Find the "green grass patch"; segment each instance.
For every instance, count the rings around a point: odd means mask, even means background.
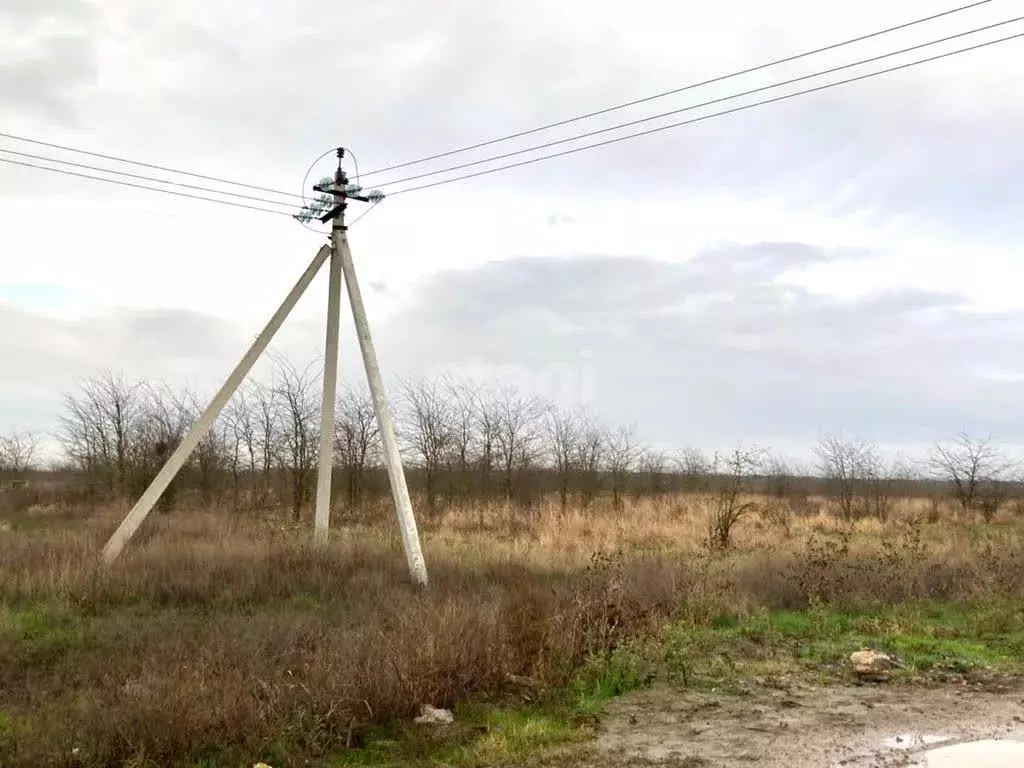
[[[609,652],[592,655],[576,672],[564,690],[548,692],[539,704],[520,709],[495,707],[478,704],[464,704],[455,709],[455,724],[423,727],[405,723],[367,729],[360,735],[361,747],[342,752],[326,764],[333,768],[344,766],[374,766],[380,768],[395,766],[471,768],[515,764],[546,749],[583,738],[591,721],[608,701],[624,693],[647,685],[655,677],[654,647],[628,643]]]
[[[591,655],[576,672],[565,688],[542,696],[540,702],[524,708],[508,708],[476,703],[463,704],[454,709],[455,723],[445,726],[420,726],[410,723],[398,723],[366,729],[360,735],[360,747],[341,752],[326,764],[332,768],[347,766],[372,766],[383,768],[394,766],[470,768],[516,764],[547,749],[585,738],[593,718],[610,699],[651,683],[656,667],[656,645],[625,644],[609,652]]]
[[[893,676],[902,680],[928,673],[993,672],[1012,675],[1024,673],[1024,601],[1003,601],[973,604],[911,603],[869,612],[835,611],[818,605],[807,611],[762,611],[743,617],[717,617],[705,626],[674,625],[663,636],[664,659],[669,678],[695,687],[726,686],[746,678],[775,673],[811,673],[848,676],[850,670],[844,665],[850,653],[864,647],[896,654],[906,667]]]
[[[575,712],[584,715],[597,715],[606,702],[626,692],[640,688],[648,684],[654,676],[655,665],[651,649],[639,644],[630,644],[617,647],[612,651],[591,656],[575,674],[569,687],[570,704]]]
[[[55,664],[70,652],[87,648],[91,644],[83,617],[42,609],[10,609],[0,608],[0,648],[4,648],[5,652],[29,665],[46,667]]]
[[[360,748],[348,750],[334,757],[325,764],[331,768],[355,766],[430,768],[444,766],[455,768],[482,768],[486,766],[514,764],[549,747],[579,739],[583,732],[568,713],[536,707],[520,710],[477,706],[457,707],[455,724],[443,726],[417,726],[413,724],[399,724],[371,729],[362,734],[363,744]]]

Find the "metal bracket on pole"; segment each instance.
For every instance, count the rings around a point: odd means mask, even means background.
[[[167,487],[195,449],[285,320],[330,254],[332,249],[324,244],[252,345],[231,373],[198,420],[194,424],[104,547],[102,557],[107,564],[113,562],[142,523]]]

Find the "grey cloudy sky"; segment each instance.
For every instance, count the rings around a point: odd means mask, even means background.
[[[576,155],[387,200],[351,232],[384,367],[392,377],[439,372],[502,378],[568,403],[580,403],[660,444],[720,447],[740,437],[802,451],[827,429],[912,449],[963,428],[1024,444],[1024,423],[1015,405],[1024,377],[1024,293],[1021,286],[1024,39],[905,71]],[[646,95],[948,9],[953,0],[832,4],[735,0],[705,3],[520,0],[345,3],[98,0],[6,0],[0,6],[0,130],[297,192],[310,160],[337,143],[355,148],[364,171]],[[77,378],[105,368],[214,388],[317,249],[320,237],[283,218],[0,165],[0,428],[48,429]],[[452,159],[466,161],[688,105],[1011,18],[1021,10],[1015,0],[995,0],[974,10],[845,49]],[[277,347],[299,363],[321,355],[324,279],[319,277],[285,328]],[[1024,30],[1021,22],[892,60],[891,65]],[[356,376],[357,351],[346,330],[343,373]],[[6,139],[0,149],[56,154]],[[367,180],[381,185],[406,171]]]

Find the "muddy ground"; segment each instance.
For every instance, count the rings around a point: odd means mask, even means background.
[[[598,727],[596,738],[587,746],[555,756],[545,764],[589,768],[653,766],[696,768],[730,768],[735,765],[762,768],[887,768],[920,764],[924,741],[950,743],[1003,736],[1024,730],[1024,691],[1018,685],[957,683],[934,686],[879,684],[820,686],[796,684],[784,689],[752,685],[739,695],[702,692],[659,686],[624,696],[610,704]]]

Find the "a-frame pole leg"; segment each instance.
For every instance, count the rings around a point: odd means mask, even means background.
[[[145,519],[166,488],[187,460],[258,358],[264,350],[330,254],[331,247],[324,244],[260,334],[229,376],[200,417],[194,424],[104,547],[102,557],[107,564],[113,562]]]
[[[427,584],[428,576],[393,425],[361,295],[357,280],[346,233],[342,232],[338,238],[337,252],[341,259],[341,265],[352,310],[353,318],[380,432],[383,449],[409,570],[414,581],[422,586]]]
[[[334,419],[337,382],[340,300],[342,271],[337,246],[332,249],[329,276],[328,314],[327,318],[319,451],[314,538],[315,543],[321,545],[327,542],[329,530],[333,460]]]

